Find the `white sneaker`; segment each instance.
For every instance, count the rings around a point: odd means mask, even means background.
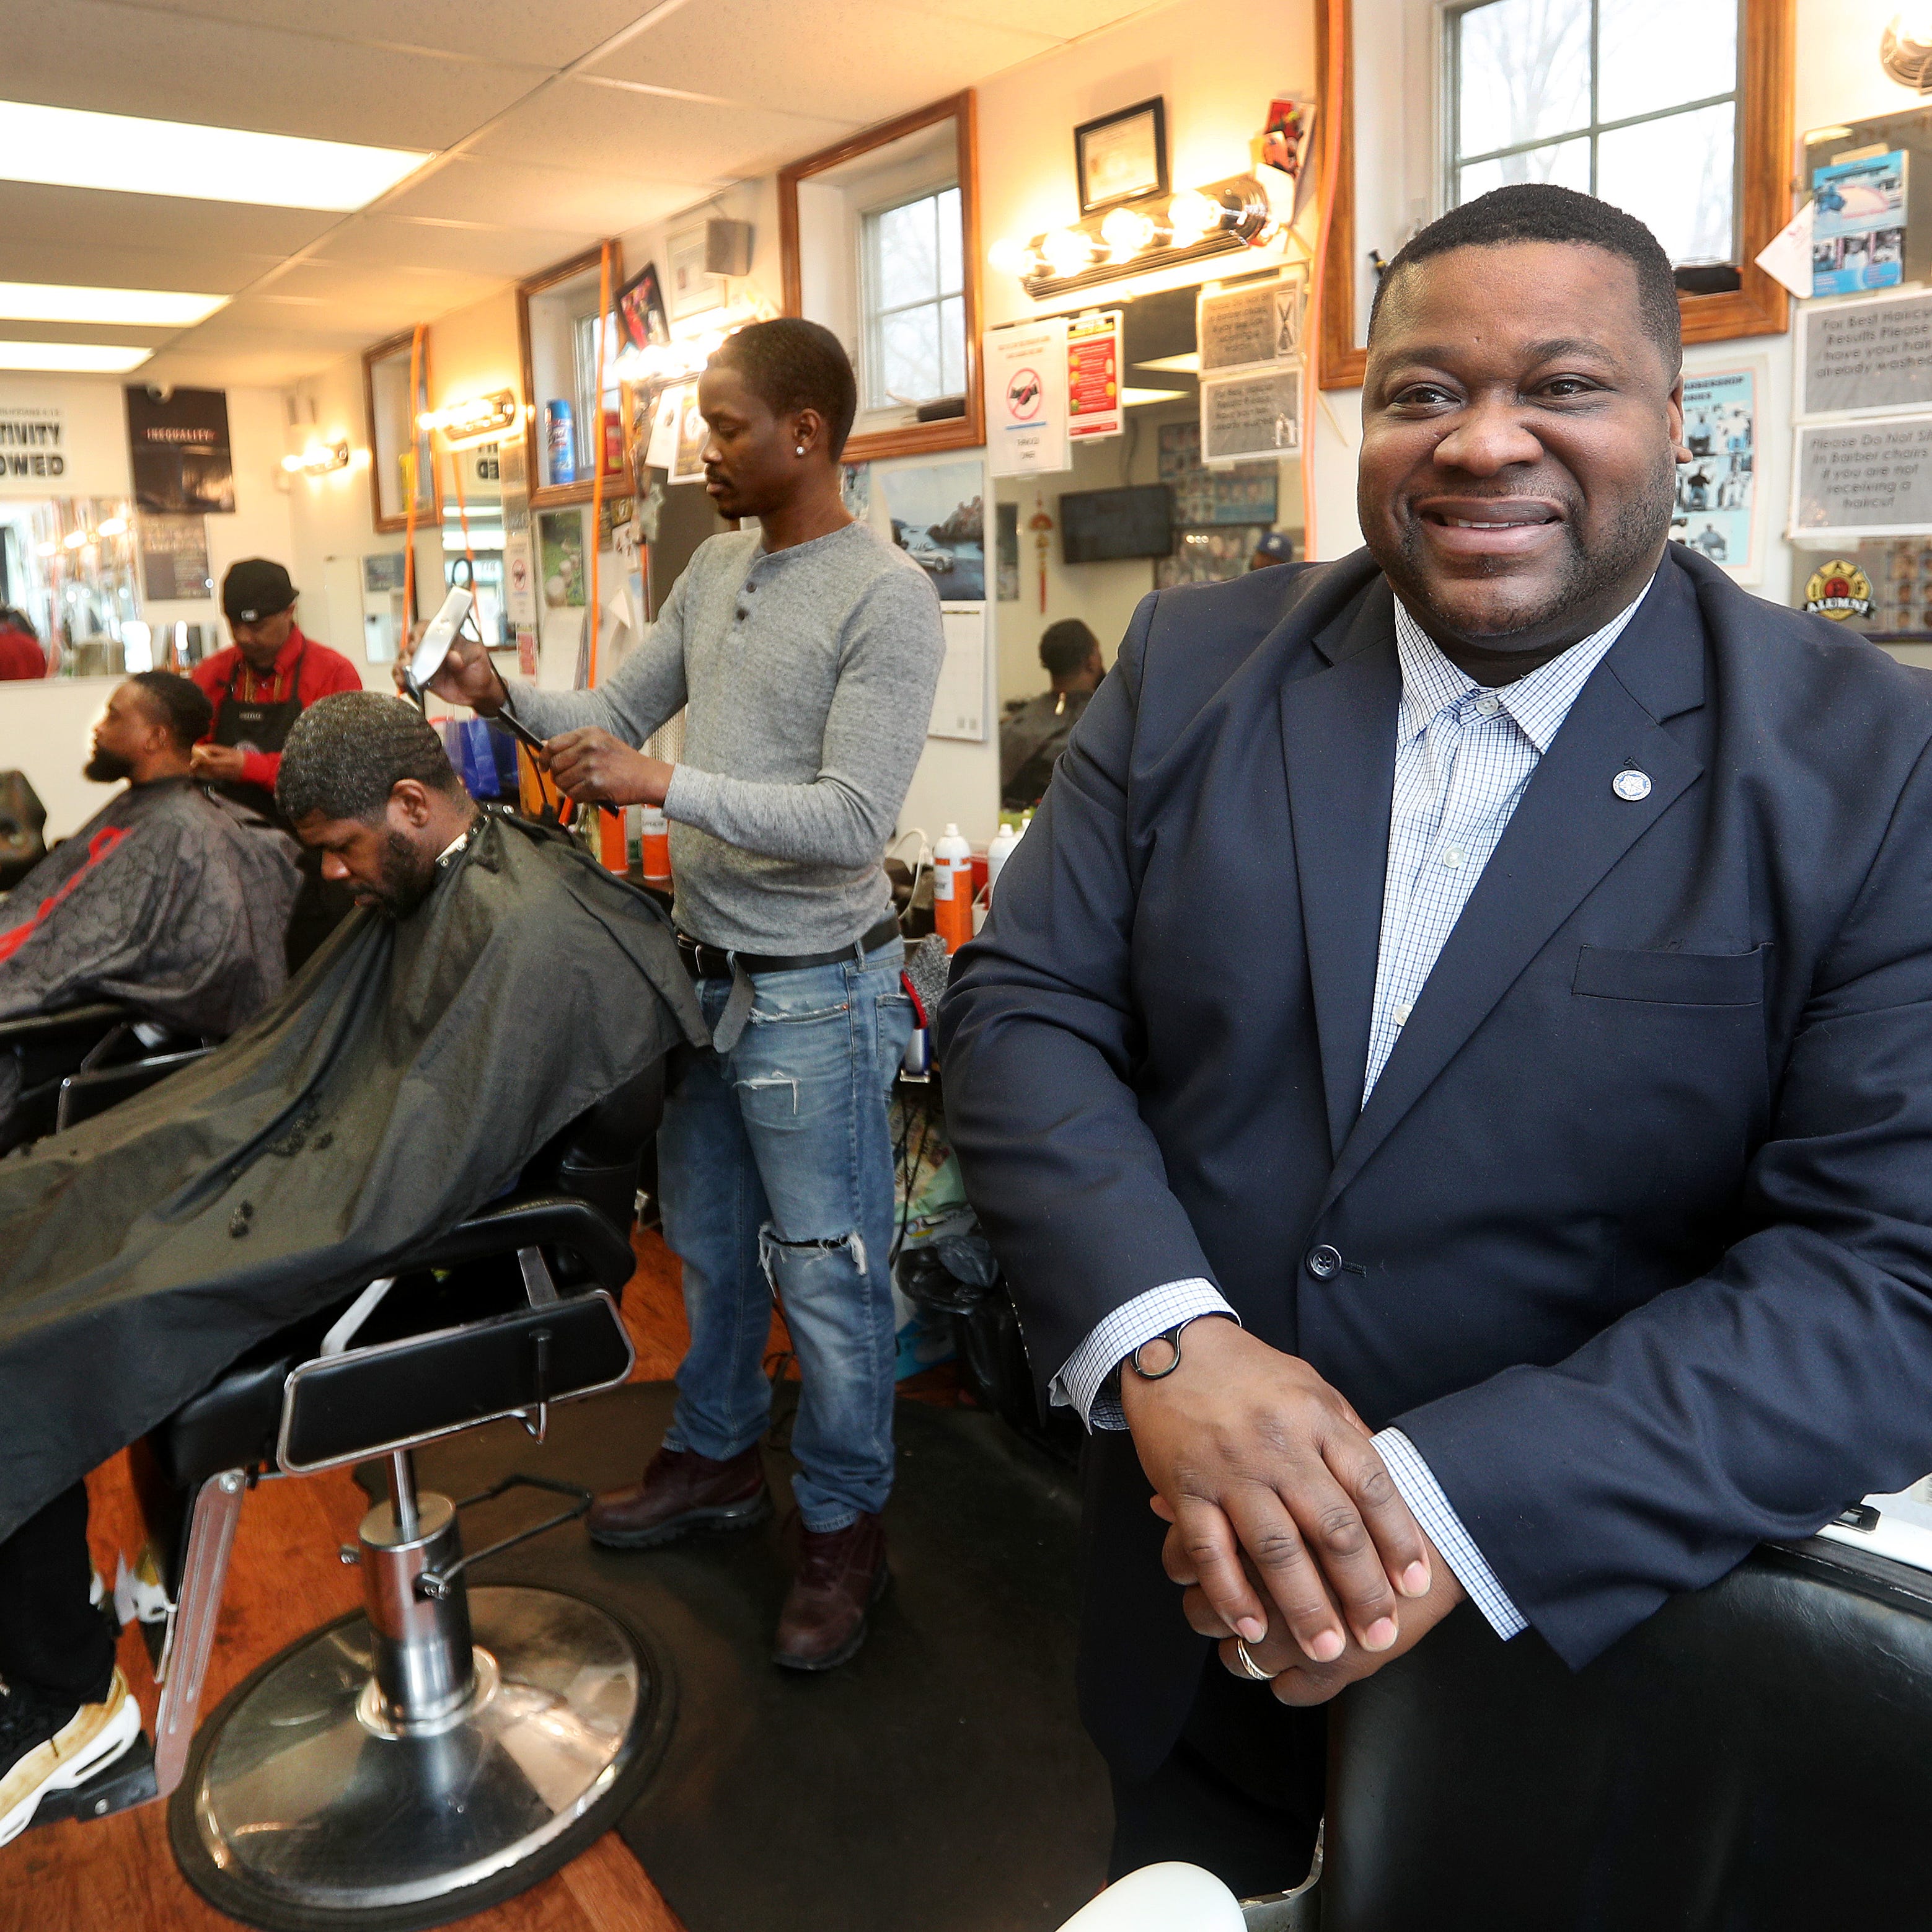
[[[75,1788],[125,1753],[141,1733],[140,1710],[117,1667],[106,1696],[99,1702],[75,1706],[58,1705],[40,1696],[29,1688],[8,1688],[0,1696],[0,1846],[8,1843],[28,1826],[44,1795]]]

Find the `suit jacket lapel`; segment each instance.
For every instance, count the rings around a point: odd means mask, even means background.
[[[1333,1153],[1342,1148],[1360,1105],[1378,953],[1390,810],[1400,674],[1394,643],[1392,592],[1378,576],[1352,610],[1345,611],[1313,640],[1330,668],[1281,688],[1281,724],[1298,877]]]
[[[1660,725],[1662,719],[1702,703],[1703,634],[1691,586],[1674,565],[1667,562],[1651,596],[1589,679],[1537,771],[1427,980],[1374,1090],[1341,1148],[1323,1205],[1335,1198],[1437,1077],[1551,936],[1629,849],[1702,774],[1702,764]],[[1630,802],[1612,790],[1612,778],[1628,765],[1650,778],[1648,796]],[[1372,946],[1364,978],[1372,986],[1375,966]],[[1385,842],[1389,804],[1384,796],[1382,821]]]

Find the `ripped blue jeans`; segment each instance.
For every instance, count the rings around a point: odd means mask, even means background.
[[[658,1144],[664,1238],[683,1263],[683,1292],[693,1340],[677,1374],[678,1398],[666,1445],[725,1460],[752,1445],[767,1426],[772,1391],[761,1366],[773,1298],[781,1303],[800,1361],[802,1387],[790,1445],[800,1466],[794,1490],[806,1528],[829,1532],[882,1508],[892,1485],[895,1328],[888,1264],[894,1216],[893,1167],[886,1109],[891,1082],[912,1029],[912,1010],[898,980],[904,948],[896,939],[865,959],[754,977],[754,1002],[740,1039],[728,1053],[691,1053],[668,1096]],[[711,978],[697,988],[706,1023],[715,1029],[730,989],[728,980]]]

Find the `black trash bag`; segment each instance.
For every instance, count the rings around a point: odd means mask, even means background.
[[[25,774],[16,770],[0,772],[0,890],[10,890],[46,855],[44,838],[46,811]]]

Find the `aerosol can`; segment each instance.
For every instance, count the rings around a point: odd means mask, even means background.
[[[955,824],[949,824],[933,850],[933,903],[935,928],[950,952],[955,952],[972,937],[972,903],[974,894],[971,848]]]
[[[989,896],[995,887],[1002,868],[1018,842],[1018,836],[1013,827],[1003,822],[990,843],[988,851],[988,880]]]

